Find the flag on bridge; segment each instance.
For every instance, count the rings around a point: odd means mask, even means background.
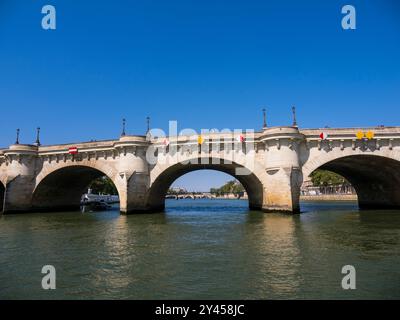
[[[204,140],[204,138],[200,135],[199,134],[197,141],[198,139],[198,144],[201,144],[199,145],[203,144]]]
[[[71,147],[68,149],[68,153],[73,155],[78,153],[78,148],[76,147]]]
[[[240,135],[236,137],[236,139],[237,141],[242,143],[245,142],[245,137],[242,135]]]
[[[370,140],[374,138],[374,132],[372,131],[368,131],[365,135],[368,140]]]
[[[356,134],[357,139],[362,140],[363,139],[365,135],[364,132],[360,131],[359,130]]]
[[[328,138],[328,133],[325,132],[321,132],[319,136],[322,140],[324,140]]]
[[[167,139],[164,139],[164,145],[167,146],[171,143],[170,142],[169,139],[165,138]]]

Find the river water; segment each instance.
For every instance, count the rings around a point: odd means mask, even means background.
[[[400,211],[358,211],[355,202],[302,203],[302,215],[288,215],[248,211],[246,200],[167,200],[167,211],[159,214],[120,215],[117,208],[106,212],[84,213],[60,213],[5,215],[0,217],[0,299],[311,299],[351,299],[366,298],[387,299],[400,298]],[[44,265],[53,265],[56,269],[56,290],[45,290],[41,288],[42,277],[41,270]],[[356,290],[343,290],[341,286],[343,265],[353,265],[356,270]]]

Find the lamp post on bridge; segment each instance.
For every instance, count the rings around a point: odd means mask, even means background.
[[[37,132],[35,145],[38,146],[40,146],[41,145],[40,140],[40,127],[37,127]]]
[[[148,134],[150,130],[150,118],[148,115],[146,118],[147,125],[147,129],[146,134]]]
[[[18,129],[20,128],[16,129],[16,140],[15,144],[19,144],[19,141],[20,129]]]
[[[126,135],[125,128],[126,124],[126,120],[124,117],[122,120],[122,131],[121,136],[125,136]]]
[[[296,112],[296,108],[294,105],[292,108],[293,119],[293,123],[292,126],[295,127],[297,127]]]
[[[262,109],[263,113],[263,129],[267,128],[266,117],[266,109],[264,108]]]

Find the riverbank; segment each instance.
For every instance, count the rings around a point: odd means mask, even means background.
[[[357,195],[353,194],[327,194],[325,195],[301,195],[300,198],[301,201],[357,201]],[[170,197],[166,197],[166,199],[175,199],[179,200],[184,199],[206,199],[229,200],[248,200],[248,196],[238,197],[232,195],[228,196],[214,196],[214,195],[209,197],[188,195],[184,196],[173,197],[175,198]]]
[[[357,201],[357,195],[353,194],[327,194],[325,195],[301,195],[300,198],[301,201]]]

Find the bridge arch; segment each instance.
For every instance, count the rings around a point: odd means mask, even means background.
[[[381,155],[376,155],[361,153],[358,154],[348,155],[333,158],[321,157],[311,164],[303,166],[303,173],[305,178],[317,169],[327,170],[338,174],[342,176],[351,183],[356,190],[360,209],[385,209],[400,208],[400,158]]]
[[[226,173],[237,179],[243,186],[247,193],[249,201],[249,207],[252,209],[262,210],[264,193],[264,187],[262,177],[259,176],[264,171],[258,171],[257,163],[253,170],[249,170],[245,165],[235,162],[227,161],[221,158],[207,158],[208,163],[205,164],[204,158],[197,158],[197,163],[178,163],[153,170],[159,172],[150,180],[152,181],[146,199],[147,207],[154,211],[161,211],[165,209],[165,196],[169,188],[175,180],[187,173],[205,169],[219,171]],[[247,169],[248,174],[244,175],[236,173],[238,168]]]
[[[95,165],[81,164],[66,164],[57,166],[50,169],[44,170],[39,174],[36,180],[36,184],[32,196],[32,209],[35,211],[60,211],[75,210],[79,209],[81,197],[91,182],[97,178],[102,176],[106,176],[112,180],[119,194],[120,192],[120,187],[117,179],[117,175],[109,167],[101,168]]]

